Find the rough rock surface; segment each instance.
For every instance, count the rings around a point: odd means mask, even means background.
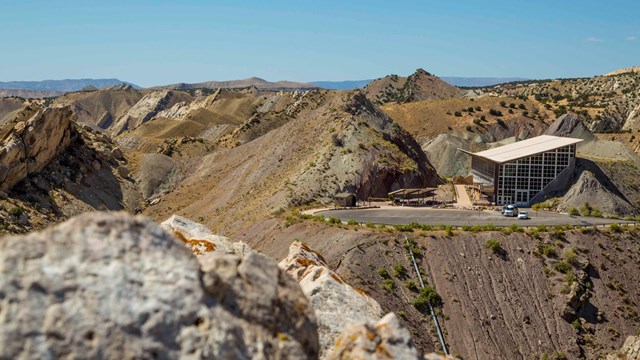
[[[640,336],[629,336],[620,350],[612,354],[607,355],[606,360],[640,360]]]
[[[421,359],[408,330],[393,313],[390,313],[374,324],[370,323],[349,326],[340,336],[335,342],[335,346],[325,359]]]
[[[597,139],[595,135],[594,136],[575,113],[567,113],[557,118],[549,127],[544,134],[549,135],[565,137],[570,137],[582,139],[588,141],[593,141]]]
[[[206,226],[200,224],[179,216],[174,215],[160,224],[166,230],[173,233],[176,237],[184,242],[191,248],[196,255],[202,255],[208,252],[215,252],[221,254],[225,254],[244,255],[253,252],[251,248],[242,242],[233,242],[229,239],[225,237],[213,234]]]
[[[133,106],[122,116],[116,120],[112,128],[116,135],[128,130],[133,129],[141,124],[150,120],[159,112],[167,109],[179,102],[189,102],[193,99],[186,93],[169,90],[153,91],[146,95],[137,103]]]
[[[66,149],[71,140],[71,127],[72,113],[68,107],[62,108],[49,108],[38,111],[26,121],[18,122],[14,127],[5,137],[0,144],[0,190],[6,191],[29,174],[39,171],[43,168],[56,156]]]
[[[382,309],[376,301],[365,294],[349,285],[336,273],[330,269],[322,256],[298,241],[294,241],[290,247],[288,257],[280,262],[280,267],[295,278],[299,283],[303,291],[310,301],[318,320],[321,350],[321,354],[326,353],[333,345],[336,339],[348,325],[378,321],[382,315]]]
[[[142,217],[133,217],[123,214],[92,213],[82,215],[48,230],[19,237],[6,237],[0,243],[0,354],[0,358],[216,358],[315,358],[318,352],[317,332],[313,313],[306,298],[295,281],[278,268],[276,263],[254,252],[242,256],[211,253],[202,258],[202,266],[190,250],[157,225]]]
[[[565,211],[573,207],[579,208],[587,202],[605,214],[634,214],[636,211],[633,205],[626,200],[623,195],[619,193],[615,193],[604,185],[596,176],[593,172],[586,170],[580,171],[576,181],[561,199],[561,204],[558,210]]]

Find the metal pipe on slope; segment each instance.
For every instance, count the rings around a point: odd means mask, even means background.
[[[449,355],[449,354],[439,322],[432,305],[431,302],[428,302],[430,312],[437,331],[438,337],[445,355]],[[405,236],[405,243],[406,243],[416,272],[418,276],[421,288],[425,287],[422,277],[409,243],[406,234]]]

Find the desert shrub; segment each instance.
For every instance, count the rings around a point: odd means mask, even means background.
[[[426,287],[420,289],[417,297],[414,299],[413,304],[417,309],[421,310],[425,310],[428,308],[428,304],[430,304],[434,307],[438,307],[442,306],[442,299],[440,295],[433,288],[429,286],[424,286]]]
[[[359,223],[355,220],[349,220],[347,224],[350,225],[359,225]]]
[[[496,253],[503,251],[500,241],[496,239],[489,239],[486,244],[486,248],[490,250],[491,252]]]
[[[481,124],[481,120],[477,118],[473,120],[473,123],[477,125],[480,125]]]
[[[557,251],[553,245],[549,244],[546,244],[542,246],[542,254],[547,257],[557,257]]]
[[[614,233],[618,233],[622,232],[623,229],[622,228],[619,224],[614,223],[609,226],[609,230]]]
[[[573,207],[572,207],[568,210],[568,214],[572,216],[579,216],[580,214],[579,210],[577,208]]]
[[[477,111],[482,111],[482,108],[480,106],[476,106],[475,109]]]
[[[506,102],[505,101],[501,101],[499,102],[500,106],[505,107],[506,107]]]
[[[597,209],[593,209],[591,212],[591,216],[594,217],[602,218],[603,216],[602,212],[601,211]]]
[[[364,225],[368,228],[375,228],[375,224],[371,222],[368,222]]]
[[[524,232],[524,228],[516,224],[511,224],[509,227],[512,232],[520,232],[520,233]]]
[[[407,272],[406,268],[401,264],[396,264],[395,266],[394,264],[393,270],[394,276],[399,277],[401,277],[406,276]]]
[[[481,115],[480,118],[481,121],[486,121],[486,116],[485,115]]]
[[[447,225],[445,228],[445,234],[448,238],[449,237],[453,236],[453,227],[451,225]]]
[[[388,291],[392,291],[394,289],[395,285],[392,279],[384,279],[382,283],[382,288]]]
[[[463,114],[459,111],[455,111],[457,112],[454,112],[454,116],[459,117],[463,116],[461,115]]]
[[[382,267],[377,270],[378,275],[384,279],[390,279],[391,277],[389,273],[385,267]]]
[[[493,109],[490,109],[489,113],[494,116],[497,116],[498,117],[503,115],[501,111]]]
[[[23,208],[19,206],[15,206],[9,210],[9,214],[12,216],[16,217],[20,217],[24,212],[24,210]]]
[[[521,109],[526,109],[526,108],[525,104],[522,103],[517,106]]]
[[[587,202],[586,201],[580,209],[580,214],[583,216],[590,216],[593,209],[589,203]]]
[[[563,256],[562,256],[565,261],[571,264],[576,264],[577,260],[577,255],[574,248],[571,248],[563,253]]]
[[[559,261],[555,263],[554,264],[553,266],[555,270],[564,274],[565,274],[571,269],[571,265],[567,262],[563,260],[564,261]]]
[[[572,327],[576,330],[580,330],[582,327],[582,325],[579,319],[577,319],[572,322]]]
[[[405,287],[411,291],[418,291],[418,287],[419,288],[417,284],[414,280],[410,280],[410,279],[404,282]]]
[[[335,217],[331,217],[328,219],[328,223],[331,224],[341,224],[341,220],[339,218]]]

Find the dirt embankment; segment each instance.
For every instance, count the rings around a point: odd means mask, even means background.
[[[583,357],[594,359],[622,345],[626,336],[635,334],[640,326],[639,310],[640,287],[637,282],[640,260],[640,230],[616,233],[604,230],[593,232],[551,230],[538,234],[539,238],[523,233],[503,234],[499,232],[461,233],[448,237],[441,231],[407,235],[415,237],[422,258],[419,265],[427,272],[427,281],[443,297],[442,321],[450,351],[467,359],[528,359],[536,356],[565,354],[569,358]],[[438,350],[437,340],[428,314],[419,312],[410,304],[417,294],[407,288],[406,281],[415,278],[402,243],[405,233],[351,226],[333,227],[307,221],[285,227],[280,220],[273,219],[237,235],[261,251],[278,259],[286,255],[286,249],[293,239],[299,239],[323,254],[333,268],[350,283],[370,294],[379,301],[385,311],[394,311],[406,319],[421,351]],[[394,287],[390,290],[383,289],[384,280],[377,271],[384,266],[391,275]],[[487,249],[488,239],[497,239],[503,249],[494,254]],[[394,268],[401,265],[407,270],[407,275],[394,274]]]

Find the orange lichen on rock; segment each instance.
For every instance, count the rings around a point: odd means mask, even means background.
[[[186,244],[191,248],[194,253],[194,254],[199,255],[210,252],[215,251],[215,244],[211,242],[204,240],[186,240]]]

